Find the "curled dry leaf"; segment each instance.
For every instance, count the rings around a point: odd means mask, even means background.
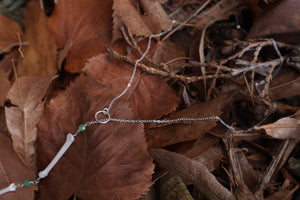
[[[14,21],[6,17],[5,15],[1,14],[0,15],[0,54],[4,52],[4,53],[9,52],[12,48],[18,44],[18,40],[17,33],[20,33],[22,36],[22,32],[21,29],[18,24]]]
[[[282,118],[271,124],[269,124],[257,127],[254,129],[259,130],[264,129],[266,132],[266,134],[274,138],[281,139],[293,139],[300,140],[300,133],[299,135],[300,127],[300,111],[299,111],[294,114],[294,115],[287,117]]]
[[[0,189],[5,188],[13,182],[16,184],[21,183],[27,179],[34,180],[34,175],[31,169],[24,165],[24,164],[13,150],[11,142],[8,137],[1,133],[0,134]],[[25,188],[19,189],[14,192],[7,193],[0,196],[0,200],[16,199],[17,200],[21,199],[32,200],[34,199],[34,190],[36,190],[36,187],[31,187],[29,188]]]
[[[48,30],[47,25],[46,17],[43,11],[37,2],[31,1],[27,4],[24,16],[24,25],[26,28],[23,41],[29,42],[27,45],[23,46],[22,51],[24,55],[24,59],[21,59],[17,66],[17,72],[19,76],[38,75],[55,75],[57,72],[56,63],[57,55],[55,42]]]
[[[44,102],[42,101],[49,86],[54,77],[50,76],[40,77],[34,77],[31,76],[27,77],[22,77],[17,80],[12,87],[9,92],[7,96],[11,103],[18,107],[5,107],[6,120],[7,126],[12,138],[13,144],[14,149],[20,157],[22,161],[34,171],[35,171],[36,167],[35,158],[36,160],[36,154],[35,145],[37,133],[36,126],[42,114],[44,107]]]
[[[151,176],[153,168],[152,160],[147,151],[147,145],[143,134],[144,128],[142,124],[128,124],[116,122],[110,122],[106,124],[98,124],[88,127],[87,131],[78,135],[74,143],[50,173],[48,177],[40,185],[40,194],[42,199],[67,199],[74,194],[77,198],[96,199],[136,199],[151,186]],[[113,98],[126,87],[130,77],[132,67],[119,61],[111,60],[106,55],[100,55],[91,59],[84,69],[83,73],[60,95],[51,101],[38,126],[38,165],[40,170],[45,168],[56,154],[63,143],[68,132],[74,132],[79,124],[94,119],[94,113],[106,107]],[[139,75],[134,81],[128,95],[115,103],[110,112],[112,117],[117,118],[136,119],[137,116],[150,117],[164,114],[171,111],[169,106],[174,99],[167,99],[162,95],[156,95],[158,88],[164,92],[169,91],[175,96],[168,86],[156,77]],[[159,114],[153,113],[146,109],[141,110],[140,104],[145,108],[151,108]],[[155,108],[154,105],[158,105],[163,101],[166,107]]]
[[[59,0],[55,6],[54,11],[48,20],[49,28],[55,39],[58,49],[63,49],[59,56],[58,61],[59,67],[65,57],[65,69],[71,73],[80,72],[83,67],[87,59],[106,51],[104,46],[109,45],[111,39],[112,13],[112,0],[92,0],[88,1],[82,0]]]
[[[214,175],[210,173],[206,167],[200,162],[194,161],[182,155],[175,153],[170,152],[162,149],[151,149],[150,152],[153,157],[161,167],[163,167],[170,172],[180,176],[183,180],[188,181],[193,183],[197,188],[207,199],[230,200],[234,200],[235,198],[229,190],[228,190],[218,182]]]
[[[150,147],[161,147],[186,141],[194,140],[200,137],[216,125],[217,120],[203,120],[205,121],[186,122],[182,122],[174,124],[169,124],[162,127],[154,127],[147,130],[146,135],[147,141]],[[173,114],[168,117],[168,119],[190,117],[206,117],[219,116],[222,114],[221,110],[224,104],[225,96],[219,96],[219,97],[209,102],[202,103],[196,104],[186,109]]]

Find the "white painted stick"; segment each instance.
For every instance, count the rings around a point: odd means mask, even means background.
[[[13,183],[12,182],[9,186],[0,190],[0,195],[4,194],[8,192],[15,191],[16,189],[16,185]]]
[[[44,170],[39,172],[39,177],[40,179],[45,178],[56,164],[67,150],[71,145],[74,141],[74,135],[70,133],[69,133],[66,138],[66,140],[65,142],[59,151],[53,159],[49,164]]]

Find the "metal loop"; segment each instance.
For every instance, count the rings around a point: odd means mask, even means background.
[[[100,123],[104,124],[110,121],[111,119],[110,115],[107,108],[104,108],[104,109],[95,113],[95,120],[99,123]],[[101,113],[107,117],[106,119],[98,119],[98,114],[102,114]]]

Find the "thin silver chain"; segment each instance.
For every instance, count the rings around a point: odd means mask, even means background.
[[[151,35],[148,40],[148,44],[146,49],[145,51],[140,58],[135,61],[135,63],[131,77],[128,83],[126,88],[117,96],[112,100],[107,108],[103,109],[103,111],[105,110],[108,114],[114,102],[123,96],[128,90],[130,88],[136,73],[137,67],[139,62],[141,62],[145,57],[149,51],[150,50],[152,38],[159,37],[170,31],[173,26],[175,22],[173,19],[172,23],[168,29],[158,34]]]
[[[171,30],[172,27],[175,22],[176,21],[172,21],[172,25],[165,31],[158,34],[153,35],[149,36],[148,45],[145,51],[139,59],[135,63],[132,74],[128,83],[125,89],[117,96],[111,100],[108,107],[98,111],[95,114],[95,121],[90,121],[85,123],[85,128],[94,124],[104,124],[109,122],[132,123],[172,123],[188,121],[195,121],[217,120],[221,123],[226,127],[231,130],[235,133],[245,132],[245,130],[241,131],[238,131],[233,127],[224,122],[219,116],[215,116],[198,118],[179,118],[164,120],[156,120],[158,119],[150,120],[136,120],[126,119],[112,118],[110,115],[110,110],[115,102],[125,94],[130,88],[136,73],[138,63],[144,59],[150,48],[152,38],[161,36]],[[57,162],[70,146],[74,140],[75,136],[76,136],[82,131],[78,129],[75,134],[68,134],[70,137],[65,143],[55,157],[59,155],[59,158],[57,159],[54,158],[48,166],[44,170],[40,172],[38,178],[32,181],[30,181],[30,185],[36,185],[40,183],[41,179],[45,178],[55,165],[54,163],[50,169],[45,170],[51,165],[52,161],[57,160],[54,162]],[[19,188],[26,187],[25,182],[17,184],[12,183],[7,187],[0,190],[0,195],[5,193],[14,191]],[[98,119],[99,114],[105,115],[105,118]],[[41,176],[40,173],[46,170],[47,172],[47,174]],[[281,56],[279,51],[277,47],[276,52]],[[63,149],[64,150],[62,154],[58,153]],[[68,147],[64,147],[66,143],[68,143]],[[273,44],[277,44],[273,40]],[[72,141],[68,140],[72,138]]]
[[[219,116],[215,116],[198,118],[179,118],[167,120],[160,120],[156,119],[152,120],[133,120],[127,119],[111,118],[110,113],[110,111],[115,101],[116,101],[124,95],[125,95],[131,86],[137,70],[138,63],[142,61],[145,57],[150,49],[151,45],[152,38],[159,37],[171,30],[172,27],[176,21],[174,20],[173,19],[172,23],[168,29],[158,34],[151,35],[148,40],[148,44],[146,49],[145,51],[140,58],[135,61],[135,64],[129,81],[125,89],[117,96],[111,100],[108,107],[98,111],[95,114],[95,121],[86,122],[84,126],[88,126],[99,123],[104,124],[110,121],[118,122],[123,123],[171,123],[187,121],[200,121],[213,120],[217,120],[221,122],[224,126],[231,130],[235,132],[237,132],[233,127],[225,123]],[[98,119],[98,118],[99,113],[107,117],[103,119]],[[81,132],[79,130],[73,135],[75,136],[77,135]]]

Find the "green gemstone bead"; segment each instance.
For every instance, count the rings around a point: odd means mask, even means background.
[[[26,179],[23,183],[24,187],[30,187],[31,183],[30,180]]]
[[[82,133],[83,132],[86,130],[86,125],[82,124],[79,125],[79,129]]]

